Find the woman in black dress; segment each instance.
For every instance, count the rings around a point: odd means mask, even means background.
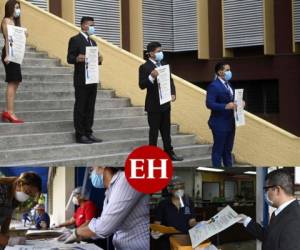
[[[8,37],[7,25],[20,26],[20,14],[21,12],[20,7],[20,3],[16,0],[8,0],[5,6],[5,16],[2,21],[1,28],[5,42],[2,52],[2,61],[4,65],[6,76],[7,87],[6,96],[6,110],[2,114],[2,119],[4,122],[19,123],[23,123],[23,120],[17,118],[14,112],[14,102],[17,89],[19,85],[22,80],[21,68],[20,64],[15,63],[9,61],[9,50],[12,42],[12,39]]]

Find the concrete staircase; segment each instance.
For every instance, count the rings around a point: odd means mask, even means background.
[[[94,132],[96,136],[103,139],[103,143],[87,145],[78,144],[74,143],[73,113],[74,97],[72,78],[73,67],[61,67],[59,60],[48,58],[47,53],[39,52],[27,45],[25,58],[22,67],[23,81],[18,89],[16,103],[16,115],[25,120],[24,124],[12,124],[0,122],[0,166],[68,166],[105,165],[122,166],[129,153],[135,148],[148,143],[148,126],[143,107],[132,107],[129,98],[116,97],[114,90],[104,89],[98,89],[94,128]],[[196,144],[194,135],[178,133],[178,125],[172,124],[172,140],[176,153],[184,156],[185,160],[174,164],[176,166],[208,166],[210,162],[210,156],[211,146]],[[6,86],[4,69],[1,62],[0,69],[0,111],[5,108],[5,92]],[[1,47],[4,41],[0,41]]]

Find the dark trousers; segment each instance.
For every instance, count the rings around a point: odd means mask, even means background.
[[[95,107],[97,92],[97,84],[90,84],[92,85],[76,86],[75,87],[75,93],[74,116],[74,120],[75,134],[76,138],[78,138],[85,135],[87,136],[92,134],[93,133],[92,128],[94,120],[94,115]]]
[[[171,144],[171,134],[170,136],[171,131],[171,127],[170,110],[166,110],[168,111],[159,112],[151,113],[153,112],[148,112],[148,123],[150,128],[149,133],[149,145],[156,146],[157,146],[158,134],[160,132],[163,141],[163,145],[165,152],[170,152],[174,149],[173,148]]]
[[[223,165],[226,167],[231,167],[232,165],[232,151],[234,143],[235,131],[235,129],[234,129],[230,131],[216,131],[212,130],[214,143],[213,142],[212,155],[212,163],[213,167],[221,167],[222,165],[222,159],[223,161]]]

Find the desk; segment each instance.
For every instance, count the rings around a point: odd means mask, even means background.
[[[171,250],[193,250],[192,246],[191,245],[190,237],[187,235],[179,234],[174,235],[170,236],[170,240]],[[205,242],[201,244],[194,250],[200,250],[204,249],[210,245],[210,242]]]

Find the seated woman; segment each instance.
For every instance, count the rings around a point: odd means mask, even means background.
[[[75,226],[76,228],[81,227],[88,225],[91,220],[95,217],[97,217],[97,210],[96,206],[93,202],[89,200],[88,195],[89,194],[82,194],[82,187],[76,187],[78,188],[74,189],[72,193],[73,197],[72,201],[74,205],[79,206],[76,210],[72,218],[71,218],[67,221],[58,225],[57,228],[64,227]]]

